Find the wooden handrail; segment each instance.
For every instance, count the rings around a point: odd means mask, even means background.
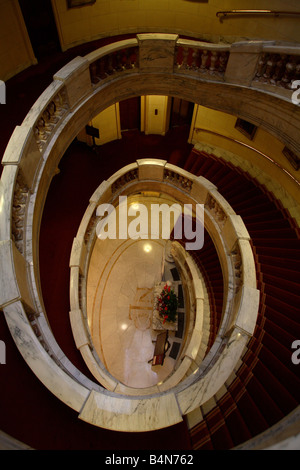
[[[217,11],[216,15],[221,21],[225,18],[231,15],[239,15],[243,16],[244,15],[275,16],[300,16],[300,12],[291,11],[287,11],[265,10],[228,10],[226,11]]]
[[[194,129],[196,133],[199,132],[205,132],[225,139],[241,145],[255,152],[260,155],[264,158],[268,160],[273,164],[276,166],[288,176],[299,186],[300,184],[299,180],[298,180],[289,172],[277,162],[270,157],[259,150],[250,145],[246,143],[236,139],[207,129],[195,127]]]

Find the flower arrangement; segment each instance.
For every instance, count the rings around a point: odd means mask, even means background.
[[[176,315],[178,302],[177,297],[175,293],[173,288],[171,288],[171,284],[168,280],[160,294],[157,298],[157,309],[160,315],[163,319],[163,325],[166,321],[173,322],[176,320]]]

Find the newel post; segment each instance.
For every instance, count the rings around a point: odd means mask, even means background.
[[[251,83],[255,75],[260,54],[262,50],[263,43],[260,41],[248,41],[246,42],[238,42],[231,45],[230,53],[225,73],[225,81],[234,84],[247,86],[251,86]]]
[[[137,36],[139,47],[139,68],[140,72],[173,73],[174,64],[175,48],[178,35],[172,34],[160,34],[138,34]]]

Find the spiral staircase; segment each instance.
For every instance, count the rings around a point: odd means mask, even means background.
[[[191,430],[193,446],[198,449],[224,448],[224,441],[231,448],[266,430],[297,407],[299,402],[299,376],[296,368],[290,360],[290,349],[294,336],[299,334],[299,325],[297,325],[297,312],[299,301],[296,278],[299,267],[299,228],[278,200],[248,174],[229,164],[203,152],[192,151],[185,164],[185,168],[198,175],[202,175],[211,180],[233,207],[242,217],[250,234],[256,263],[257,281],[261,294],[259,315],[254,334],[241,360],[241,364],[231,383],[225,386],[226,391],[221,399],[215,398],[215,406],[205,415],[205,419]],[[213,261],[201,258],[204,266],[214,266]],[[212,285],[216,286],[214,278]]]
[[[57,74],[56,79],[24,121],[24,134],[19,138],[20,150],[16,157],[12,155],[17,138],[12,138],[3,161],[2,186],[6,200],[12,199],[3,212],[13,218],[4,224],[1,233],[3,259],[12,258],[16,266],[8,274],[8,280],[16,279],[18,290],[3,295],[1,304],[11,333],[21,352],[26,341],[26,354],[24,358],[39,379],[33,379],[34,401],[48,403],[55,414],[62,413],[66,428],[69,432],[77,418],[76,411],[80,411],[82,404],[81,387],[77,387],[73,397],[57,400],[40,385],[40,380],[50,388],[46,372],[42,370],[43,362],[35,369],[36,353],[46,363],[50,360],[69,377],[63,379],[70,388],[70,377],[75,377],[79,384],[93,390],[98,389],[70,337],[64,338],[64,331],[60,331],[59,340],[61,349],[69,351],[66,357],[46,333],[51,325],[51,316],[44,315],[39,280],[30,287],[24,284],[24,271],[29,280],[38,278],[38,233],[44,231],[42,214],[47,192],[59,202],[59,192],[55,193],[55,180],[50,184],[61,158],[82,125],[94,113],[116,98],[109,95],[114,86],[120,99],[132,94],[153,90],[162,94],[166,85],[161,83],[162,74],[168,77],[170,88],[187,95],[192,93],[190,85],[202,80],[203,88],[224,86],[221,68],[215,82],[207,78],[195,77],[195,68],[177,71],[169,59],[169,37],[166,46],[166,64],[160,64],[161,57],[154,58],[152,71],[147,61],[138,71],[137,47],[143,47],[133,41],[114,46],[116,51],[126,50],[127,67],[121,72],[114,61],[119,61],[115,52],[99,51],[90,55],[88,61],[77,59],[65,70]],[[187,439],[191,449],[226,449],[259,447],[258,439],[265,435],[271,439],[281,430],[298,429],[298,412],[300,384],[298,367],[291,362],[291,345],[295,338],[299,338],[299,226],[289,212],[270,190],[242,169],[215,155],[194,148],[186,155],[177,155],[172,148],[166,156],[168,164],[180,167],[196,177],[202,177],[211,182],[236,213],[240,215],[249,234],[260,296],[259,309],[255,329],[229,377],[212,396],[184,416],[185,429],[177,427]],[[206,354],[210,352],[218,335],[224,311],[224,282],[221,263],[214,242],[210,238],[199,253],[193,251],[192,256],[205,281],[211,311],[208,342]],[[31,132],[44,108],[56,97],[60,107],[59,123],[42,140]],[[8,410],[3,416],[3,431],[27,443],[26,436],[32,426],[25,411],[23,429],[11,424]],[[109,432],[78,420],[75,428],[86,437],[85,445],[91,439],[91,446],[97,448],[97,440]],[[49,292],[44,295],[52,304],[50,310],[56,309],[62,316],[52,330],[66,327],[66,296],[52,300]],[[13,207],[25,207],[27,218],[17,225]],[[76,214],[68,229],[69,244],[80,219]],[[58,204],[55,215],[58,220],[65,217]],[[58,253],[64,253],[66,245],[61,237],[61,246],[56,246]],[[53,437],[48,436],[49,446],[60,447]],[[127,91],[132,85],[130,73],[136,85],[136,91]],[[28,168],[22,159],[25,154],[31,159]],[[48,269],[54,283],[55,273],[48,265],[42,269]],[[12,350],[21,371],[19,356]],[[164,430],[151,431],[158,437]],[[36,444],[43,447],[43,440],[36,439]],[[89,101],[92,95],[94,100],[92,110]],[[33,331],[38,341],[29,338]],[[148,36],[140,62],[147,48]],[[169,76],[171,68],[174,76],[174,82]],[[158,51],[164,38],[159,38]],[[56,394],[59,399],[63,394],[60,390]],[[30,375],[26,365],[25,378]],[[289,141],[297,145],[290,134]],[[33,344],[32,356],[28,344]],[[29,411],[34,414],[34,402]],[[54,219],[52,230],[57,231]],[[70,159],[70,175],[72,175],[72,163]],[[69,80],[74,72],[75,81]],[[74,409],[69,412],[65,404]],[[29,205],[30,199],[34,200],[34,205]],[[83,81],[75,83],[79,76]],[[69,170],[66,165],[66,179]],[[85,207],[82,202],[81,214]],[[119,166],[111,170],[119,171]],[[21,324],[25,325],[23,334]]]

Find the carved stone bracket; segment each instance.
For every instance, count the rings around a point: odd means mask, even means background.
[[[67,112],[68,108],[66,91],[67,90],[63,89],[53,97],[53,99],[37,120],[34,131],[35,138],[40,152],[42,152],[44,147],[53,131],[53,130],[62,117]]]
[[[111,187],[113,195],[115,193],[125,185],[137,179],[138,179],[138,169],[136,168],[126,173],[119,178],[113,183]]]
[[[211,194],[208,194],[205,205],[205,209],[206,207],[217,222],[221,229],[222,228],[223,228],[227,219],[227,218],[226,214],[222,208],[214,198]]]
[[[235,245],[231,253],[231,257],[232,261],[235,280],[236,292],[237,292],[243,283],[243,275],[242,258],[240,250],[238,244],[235,244]]]
[[[12,209],[12,223],[11,227],[12,233],[12,238],[17,248],[22,255],[24,251],[23,237],[24,239],[24,227],[26,207],[29,193],[29,189],[26,184],[23,178],[20,170],[19,169],[16,181]]]
[[[164,178],[165,182],[166,182],[170,181],[171,183],[188,192],[190,192],[192,188],[193,183],[192,180],[191,180],[184,176],[169,169],[164,169]]]

